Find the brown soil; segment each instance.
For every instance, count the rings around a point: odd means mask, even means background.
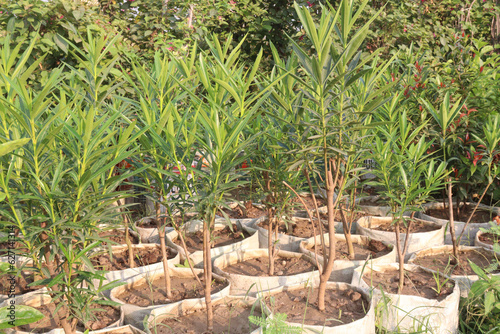
[[[439,229],[442,227],[427,222],[421,221],[416,221],[414,220],[411,225],[410,232],[411,233],[418,233],[434,231]],[[389,223],[385,223],[373,228],[380,231],[392,232],[395,232],[395,224]],[[402,226],[401,227],[400,232],[402,233],[406,233],[406,227]]]
[[[34,282],[33,275],[24,273],[22,275],[24,279],[20,277],[14,277],[15,281],[15,286],[14,284],[15,289],[14,291],[15,295],[19,295],[27,293],[41,288],[40,286],[31,287],[27,285]],[[9,281],[10,275],[8,274],[4,274],[0,276],[0,294],[4,295],[8,295],[11,285],[11,281]]]
[[[313,197],[310,195],[306,195],[304,196],[300,196],[301,198],[305,203],[309,211],[310,210],[315,210],[315,206],[314,204]],[[293,198],[292,198],[290,202],[294,204],[296,210],[305,210],[303,205],[299,198],[295,197]],[[326,205],[326,201],[322,198],[318,196],[315,196],[318,208]]]
[[[258,326],[251,324],[248,319],[252,314],[257,317],[261,317],[261,312],[256,309],[252,311],[252,307],[236,306],[230,303],[216,305],[213,309],[213,320],[214,328],[213,333],[220,334],[244,334],[249,333],[258,328]],[[162,334],[200,334],[205,333],[207,329],[206,316],[205,310],[198,310],[190,314],[181,317],[165,319],[156,325],[156,329],[150,326],[151,333]]]
[[[125,239],[126,232],[123,230],[111,230],[99,233],[99,237],[108,239],[109,240],[113,242],[112,244],[119,244],[121,245],[126,244],[126,237]],[[139,244],[139,238],[138,238],[130,233],[129,234],[130,240],[132,244]],[[101,245],[107,245],[107,242],[103,241]]]
[[[354,251],[355,255],[354,259],[349,259],[347,243],[343,241],[337,241],[335,249],[336,249],[336,260],[354,260],[359,261],[366,260],[369,256],[372,258],[377,258],[385,255],[391,252],[391,249],[381,242],[377,240],[370,240],[368,246],[361,245],[354,243],[353,244]],[[318,247],[318,255],[323,255],[322,248],[319,244]],[[314,245],[311,250],[314,252]],[[329,248],[327,246],[327,253]]]
[[[131,290],[126,290],[119,295],[118,298],[127,303],[142,307],[172,303],[183,299],[198,298],[204,297],[204,284],[203,274],[198,275],[203,285],[202,288],[194,278],[183,278],[171,277],[172,299],[167,299],[163,275],[152,281],[146,282],[139,286],[133,286]],[[220,291],[228,285],[228,283],[224,281],[213,280],[212,285],[212,294]]]
[[[278,232],[284,234],[295,236],[301,238],[309,238],[314,236],[313,230],[311,224],[309,220],[301,220],[303,219],[292,222],[288,222],[288,230],[286,222],[280,222],[278,228]],[[269,223],[268,219],[257,224],[260,227],[268,230]],[[315,221],[316,235],[319,235],[319,227],[316,219]],[[322,222],[325,229],[328,227],[323,220]],[[273,229],[275,228],[275,224],[273,224]]]
[[[431,273],[423,272],[415,272],[405,271],[405,280],[401,294],[406,295],[418,296],[430,299],[436,299],[440,301],[453,292],[454,284],[452,281],[448,281],[441,289],[440,294],[432,289],[437,289],[436,281]],[[368,285],[382,290],[387,293],[397,294],[399,278],[399,270],[389,270],[391,271],[379,272],[374,271],[363,275],[363,279]],[[445,278],[441,277],[440,281],[442,285],[444,282]]]
[[[232,244],[240,241],[250,236],[247,232],[241,229],[238,229],[237,225],[233,225],[233,231],[228,226],[223,229],[212,232],[212,238],[213,244],[212,248],[216,247],[220,247]],[[187,248],[190,253],[197,251],[203,250],[203,231],[199,231],[194,233],[189,233],[184,236],[184,238]],[[179,237],[174,242],[174,243],[182,247],[182,244]]]
[[[37,307],[36,307],[45,317],[37,322],[13,328],[20,331],[25,331],[35,333],[39,333],[48,332],[53,329],[58,328],[62,328],[61,322],[53,317],[56,305],[53,303]],[[120,310],[109,306],[95,304],[90,307],[94,309],[102,309],[94,313],[94,320],[87,323],[86,329],[81,323],[77,324],[77,330],[84,332],[85,329],[94,330],[98,330],[108,326],[120,319]]]
[[[113,253],[112,259],[107,252],[101,255],[92,258],[92,263],[96,269],[110,271],[122,270],[130,268],[128,257],[129,251],[127,249],[118,253]],[[155,248],[139,249],[141,250],[134,249],[134,259],[135,267],[139,267],[161,262],[162,258],[161,249],[159,245]],[[167,258],[170,259],[176,256],[176,254],[172,252],[167,248]]]
[[[365,310],[369,310],[369,302],[360,293],[353,290],[340,291],[327,289],[325,295],[325,301],[326,311],[319,311],[317,299],[318,292],[307,289],[299,289],[301,290],[285,291],[273,295],[274,303],[270,298],[266,298],[266,304],[277,313],[283,313],[287,315],[286,322],[301,323],[304,321],[305,326],[327,326],[332,327],[353,322],[362,318],[366,315]]]
[[[475,251],[459,251],[460,265],[451,265],[452,253],[446,253],[418,258],[413,263],[423,267],[444,273],[449,273],[453,268],[453,275],[476,275],[470,266],[469,261],[470,260],[481,268],[487,268],[491,263],[496,262],[496,259],[486,252],[474,250]],[[500,270],[496,270],[495,273],[500,272]]]
[[[482,242],[487,244],[492,245],[495,243],[499,243],[500,239],[500,236],[495,234],[489,233],[484,233],[480,235],[479,235],[478,239]]]
[[[227,214],[228,217],[232,219],[256,218],[259,218],[267,214],[266,213],[265,211],[253,206],[251,201],[245,203],[245,207],[244,209],[239,206],[231,210],[223,207],[222,211]],[[225,217],[224,216],[220,211],[216,214],[221,217]]]
[[[471,223],[486,223],[493,220],[492,219],[497,215],[490,212],[480,208],[478,208],[471,219]],[[460,213],[457,212],[457,208],[454,208],[454,220],[457,221],[465,222],[467,221],[475,206],[471,205],[460,206]],[[449,208],[445,209],[430,209],[425,211],[425,214],[432,217],[447,220],[449,219]]]
[[[312,263],[301,258],[287,258],[278,256],[274,262],[274,276],[288,276],[303,273],[310,272],[317,269]],[[224,269],[225,272],[235,274],[250,276],[268,277],[269,260],[267,256],[236,263],[229,266]]]
[[[365,212],[359,211],[355,211],[353,215],[351,211],[344,211],[344,214],[345,218],[349,221],[350,219],[353,223],[354,222],[361,218],[366,216]],[[338,222],[342,222],[342,216],[340,212],[340,210],[337,210],[334,216],[334,221]],[[327,220],[329,215],[325,214],[321,214],[321,218],[325,220]]]
[[[143,228],[152,228],[156,229],[158,225],[157,224],[157,220],[153,218],[149,219],[146,219],[142,220],[137,223],[137,226]],[[185,221],[182,217],[178,216],[177,215],[174,219],[175,223],[179,226],[183,224]],[[171,227],[172,227],[172,222],[170,217],[168,219],[167,217],[166,225],[164,226]],[[163,222],[160,223],[163,224]]]

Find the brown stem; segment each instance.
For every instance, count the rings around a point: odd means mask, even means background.
[[[68,307],[64,305],[59,309],[59,313],[63,312],[63,316],[59,316],[59,320],[63,329],[65,333],[66,334],[72,334],[76,333],[76,322],[71,323],[68,319],[69,317],[69,312]]]
[[[398,256],[399,268],[399,277],[398,290],[398,294],[401,294],[403,288],[404,282],[404,256],[401,245],[400,238],[400,224],[399,219],[396,223],[396,244]],[[405,238],[408,239],[408,236]]]
[[[128,251],[128,257],[129,265],[130,269],[135,267],[134,255],[134,251],[130,238],[130,234],[129,230],[130,222],[128,215],[125,213],[125,209],[123,208],[119,210],[123,211],[122,212],[122,215],[125,227],[125,239]],[[122,199],[121,198],[118,202],[119,206],[123,205],[121,204]],[[124,201],[123,199],[124,203],[125,205],[125,199]]]
[[[204,222],[203,231],[203,241],[204,259],[205,289],[205,300],[207,311],[207,328],[208,332],[213,332],[213,311],[211,299],[211,291],[212,271],[210,239],[210,232],[208,222]]]
[[[342,208],[340,208],[340,213],[342,221],[344,235],[345,237],[349,255],[349,259],[354,259],[355,257],[353,245],[351,236],[350,225],[352,225],[347,222],[347,219],[344,213]]]
[[[314,252],[315,256],[316,266],[320,269],[322,268],[319,263],[317,251],[317,237],[316,230],[314,225],[313,218],[304,201],[303,200],[297,193],[293,188],[284,181],[283,180],[283,184],[289,188],[297,197],[300,201],[304,207],[309,217],[312,226],[314,238],[313,237],[314,243]],[[325,246],[324,243],[323,246]],[[321,226],[321,221],[320,224]],[[325,251],[324,254],[326,253]]]
[[[318,206],[316,200],[316,199],[312,185],[310,178],[309,173],[305,168],[303,172],[305,174],[308,184],[311,195],[314,203],[316,216],[318,220],[320,237],[320,242],[322,247],[323,253],[325,255],[327,254],[326,245],[325,241],[323,228],[319,211],[318,210]],[[327,260],[328,256],[323,256],[325,260]]]
[[[484,197],[486,193],[491,185],[493,181],[492,181],[488,183],[487,187],[486,187],[477,203],[472,212],[469,216],[467,221],[462,232],[461,233],[458,239],[458,241],[459,243],[464,233],[477,209]]]
[[[331,169],[326,171],[327,181],[327,201],[328,221],[329,241],[329,245],[328,262],[324,265],[323,270],[320,276],[320,282],[318,294],[318,307],[320,311],[325,311],[325,299],[326,285],[331,273],[333,269],[335,257],[335,246],[336,240],[335,236],[334,213],[334,208],[335,208],[333,199],[334,195],[335,184],[338,178],[338,173],[335,181],[334,182]],[[338,197],[336,201],[338,201]]]
[[[409,239],[411,228],[413,221],[415,213],[416,212],[412,212],[410,216],[410,219],[407,225],[406,232],[406,233],[403,250],[403,257],[405,256],[408,248],[409,243]]]
[[[459,244],[457,241],[456,236],[456,232],[454,220],[453,206],[452,195],[452,179],[448,177],[448,188],[447,186],[448,196],[449,212],[450,232],[452,241],[453,251],[453,258],[451,262],[454,265],[459,264],[459,259],[458,248]]]
[[[269,276],[273,276],[274,272],[274,257],[273,236],[273,226],[272,222],[273,218],[271,218],[271,209],[268,209],[268,248],[269,266],[268,270]]]
[[[176,226],[175,228],[177,232],[182,245],[182,247],[185,252],[187,258],[187,262],[189,266],[191,271],[198,282],[200,285],[202,289],[203,287],[203,285],[199,277],[195,274],[194,269],[192,262],[192,261],[189,257],[189,253],[187,249],[187,246],[184,239],[183,234]]]
[[[160,207],[159,203],[156,203],[156,219],[158,232],[160,240],[160,245],[162,256],[163,267],[164,275],[164,282],[166,289],[167,298],[172,300],[171,282],[170,273],[169,275],[168,259],[166,250],[165,239],[165,224],[161,224],[166,218],[160,219]]]

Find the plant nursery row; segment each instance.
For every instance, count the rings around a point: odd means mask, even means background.
[[[321,17],[313,19],[309,7],[294,5],[310,47],[290,37],[291,54],[285,57],[271,45],[273,70],[262,71],[262,49],[251,64],[240,60],[241,43],[212,36],[200,44],[194,43],[183,57],[156,51],[153,62],[144,64],[116,50],[117,38],[97,34],[89,28],[80,45],[65,41],[78,66],[63,63],[43,77],[43,85],[30,84],[42,60],[30,54],[39,37],[35,31],[26,51],[6,40],[0,51],[0,329],[6,333],[170,333],[174,334],[389,333],[500,333],[500,114],[484,111],[478,91],[470,90],[465,98],[434,73],[433,66],[411,50],[394,50],[388,60],[380,50],[364,50],[371,20],[362,24],[357,21],[368,1],[342,0],[336,9],[323,7]],[[487,86],[497,84],[499,59],[492,47],[477,41],[463,64],[483,75]],[[130,63],[130,73],[121,63]],[[437,64],[446,70],[450,64]]]

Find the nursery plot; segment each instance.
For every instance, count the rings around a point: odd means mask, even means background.
[[[167,304],[185,299],[198,298],[204,297],[204,291],[197,281],[193,278],[185,278],[171,277],[172,298],[168,298],[166,294],[166,289],[163,277],[158,276],[152,281],[147,280],[144,284],[138,285],[134,285],[130,288],[119,294],[117,298],[127,303],[142,307],[145,307],[154,305]],[[227,282],[222,280],[213,280],[211,286],[211,293],[213,294],[219,292],[229,285]],[[201,273],[199,277],[202,283],[204,283],[204,278]]]
[[[124,249],[119,252],[113,252],[111,257],[108,252],[98,255],[91,259],[95,269],[110,271],[121,270],[130,268],[129,259],[129,249]],[[153,248],[142,248],[133,250],[135,267],[139,267],[162,262],[162,257],[160,245]],[[169,260],[175,257],[178,254],[167,248],[167,257]]]
[[[270,309],[274,309],[278,312],[287,314],[287,322],[296,323],[303,323],[307,326],[325,326],[332,327],[350,323],[365,317],[367,311],[370,303],[361,293],[353,290],[327,290],[325,296],[326,311],[319,311],[317,307],[317,294],[310,289],[305,288],[291,291],[284,291],[273,295],[274,301],[271,301],[269,297],[264,300]]]
[[[256,309],[252,310],[252,307],[232,304],[224,304],[218,303],[213,309],[214,324],[213,333],[220,334],[233,334],[250,333],[259,327],[249,322],[249,316],[261,317],[261,312]],[[156,324],[156,326],[150,326],[150,332],[158,334],[191,334],[204,333],[206,330],[206,313],[205,309],[201,309],[187,315],[172,318],[168,318]]]
[[[445,283],[443,278],[441,278],[443,286],[439,288],[432,273],[421,271],[405,271],[403,287],[399,294],[418,296],[430,299],[436,299],[439,301],[444,299],[453,292],[454,287],[454,283],[450,281]],[[398,294],[399,274],[399,270],[388,270],[383,272],[375,271],[370,271],[370,273],[363,275],[364,282],[369,285],[377,288],[385,292],[394,294]]]
[[[111,230],[99,233],[99,237],[107,239],[112,242],[111,245],[118,244],[126,244],[126,234],[125,230],[121,229],[119,230]],[[137,236],[131,233],[129,233],[130,242],[133,244],[139,244],[140,240]],[[109,243],[103,240],[102,245],[106,245]]]
[[[232,209],[223,208],[222,210],[228,217],[232,219],[251,218],[259,218],[267,214],[266,213],[265,211],[256,207],[252,205],[245,205],[244,209],[239,206],[236,207]],[[225,217],[224,216],[220,211],[216,214],[221,217]]]
[[[98,330],[112,325],[120,320],[121,313],[119,309],[111,306],[92,304],[91,308],[96,309],[92,320],[86,323],[85,327],[80,321],[77,325],[77,330],[83,332],[87,329],[92,330]],[[45,317],[39,321],[29,324],[16,327],[15,330],[23,331],[33,333],[45,333],[57,328],[62,328],[62,326],[55,314],[56,305],[53,303],[37,307],[36,307]]]
[[[232,229],[228,226],[222,229],[213,231],[212,234],[213,246],[214,248],[229,245],[243,240],[251,235],[243,229],[238,228],[237,224],[233,224]],[[202,250],[203,244],[203,232],[201,231],[191,233],[185,233],[184,239],[186,243],[187,249],[190,253]],[[180,238],[176,238],[173,242],[178,245],[182,247],[182,243]]]
[[[358,244],[359,243],[353,243],[354,251],[355,255],[354,259],[349,259],[349,254],[346,242],[338,242],[334,245],[336,250],[335,255],[336,255],[335,260],[342,260],[347,259],[357,261],[362,261],[367,259],[368,257],[373,258],[378,258],[390,253],[392,249],[383,243],[377,240],[370,240],[367,246]],[[323,251],[322,247],[318,246],[317,250],[317,254],[323,256]],[[315,248],[313,245],[311,250],[313,253]],[[329,250],[329,247],[326,247],[327,254]]]
[[[427,268],[443,273],[457,275],[476,275],[470,265],[469,260],[481,268],[487,268],[491,265],[497,263],[498,259],[492,252],[487,252],[481,249],[477,250],[458,250],[459,258],[463,260],[457,265],[453,265],[453,255],[448,252],[415,258],[413,263],[421,266]],[[494,273],[500,273],[500,268],[491,272]]]
[[[311,263],[299,257],[291,258],[284,258],[279,256],[275,259],[274,266],[274,271],[277,276],[289,276],[309,272],[316,270],[315,266]],[[252,276],[268,276],[269,261],[269,257],[261,257],[233,264],[225,268],[224,271],[228,273],[233,274]]]

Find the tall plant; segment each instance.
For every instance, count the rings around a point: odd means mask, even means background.
[[[386,64],[377,68],[369,66],[377,53],[362,57],[360,46],[367,36],[369,26],[376,16],[372,17],[366,24],[355,30],[354,28],[368,1],[363,1],[355,12],[352,0],[342,0],[337,11],[323,8],[318,27],[314,22],[308,9],[295,4],[295,8],[307,35],[313,46],[312,54],[299,46],[296,42],[292,41],[292,46],[304,73],[304,79],[299,77],[304,88],[306,97],[309,103],[311,118],[306,124],[309,144],[306,150],[313,164],[308,163],[315,175],[322,175],[326,190],[328,218],[329,248],[320,278],[318,306],[321,311],[325,310],[325,294],[327,281],[333,268],[335,256],[335,226],[334,217],[339,200],[345,189],[352,167],[345,163],[354,152],[348,150],[351,142],[355,142],[357,138],[349,136],[346,130],[359,128],[366,116],[373,112],[383,102],[383,90],[390,89],[391,84],[375,91],[376,86],[372,86],[366,91],[363,103],[355,104],[348,98],[355,81],[367,72],[377,73],[374,78],[380,77]]]

